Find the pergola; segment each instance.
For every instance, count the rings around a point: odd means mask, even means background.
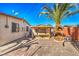
[[[41,25],[39,26],[32,26],[31,28],[36,31],[37,35],[43,37],[51,37],[51,26],[47,26]]]

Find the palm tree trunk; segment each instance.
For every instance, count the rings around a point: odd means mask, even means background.
[[[62,29],[60,28],[61,30],[60,30],[57,28],[61,27],[60,22],[58,22],[56,23],[55,34],[55,40],[60,41],[64,40],[63,39],[63,38],[62,34],[63,36],[62,32]]]
[[[56,35],[58,32],[58,27],[60,27],[60,22],[56,22],[55,33]]]
[[[56,28],[60,27],[60,22],[56,22]]]

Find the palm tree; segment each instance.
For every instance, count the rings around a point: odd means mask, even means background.
[[[39,16],[40,15],[44,15],[43,14],[47,16],[48,18],[52,18],[52,20],[54,20],[56,25],[55,32],[55,40],[61,41],[62,40],[63,40],[62,32],[59,30],[59,28],[62,29],[60,23],[61,25],[61,20],[65,20],[63,19],[66,18],[75,14],[79,12],[79,9],[77,7],[76,9],[76,4],[62,3],[55,3],[55,5],[54,3],[52,7],[54,8],[50,8],[47,6],[43,6],[43,10],[48,10],[46,11],[40,12]],[[75,8],[75,10],[73,11],[70,9]]]
[[[47,10],[47,13],[46,11],[40,12],[39,16],[40,15],[44,15],[43,14],[47,15],[48,18],[52,18],[52,20],[54,20],[56,24],[56,28],[61,27],[61,25],[60,24],[62,19],[66,18],[75,14],[79,12],[79,9],[77,8],[76,8],[76,4],[66,3],[57,3],[53,4],[52,8],[50,8],[47,6],[43,6],[43,10]],[[73,11],[69,9],[72,9],[70,8],[75,8],[77,9]]]

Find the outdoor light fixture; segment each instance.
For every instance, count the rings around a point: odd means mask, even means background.
[[[5,25],[5,28],[9,28],[9,26],[7,25]]]

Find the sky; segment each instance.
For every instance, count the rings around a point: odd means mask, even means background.
[[[55,26],[55,22],[51,19],[46,18],[43,14],[43,16],[39,16],[39,13],[43,11],[42,8],[46,3],[0,3],[0,12],[14,16],[25,19],[30,25],[34,26],[42,24],[42,25],[46,25],[51,24],[49,25]],[[79,23],[79,14],[78,13],[65,19],[61,21],[61,24],[62,26],[67,25],[78,25]],[[52,3],[48,3],[46,4],[52,7]],[[73,10],[73,9],[72,8],[72,10]]]

